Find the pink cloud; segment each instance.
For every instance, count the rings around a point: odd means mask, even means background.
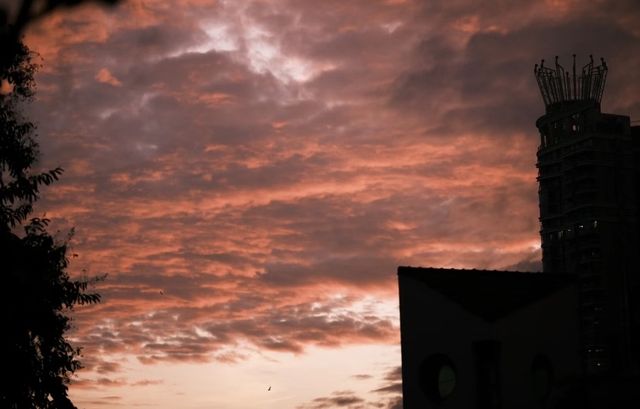
[[[538,59],[571,54],[605,56],[611,68],[603,108],[638,118],[638,12],[634,2],[533,2],[525,4],[362,0],[310,2],[184,2],[178,7],[167,7],[164,2],[125,2],[110,13],[91,7],[56,14],[32,28],[26,39],[44,58],[37,99],[28,112],[38,121],[44,168],[59,165],[67,169],[62,181],[45,191],[36,211],[52,216],[55,230],[75,227],[73,275],[110,273],[98,288],[105,302],[76,312],[75,338],[85,349],[88,370],[95,374],[94,383],[119,380],[118,356],[132,356],[145,363],[211,361],[228,364],[253,358],[262,351],[302,354],[317,346],[332,348],[357,344],[398,344],[397,316],[382,310],[397,298],[396,265],[539,269],[535,152],[539,141],[533,122],[544,111],[531,71]],[[368,405],[369,398],[346,391],[318,398],[306,407]],[[398,408],[397,379],[386,379],[376,393]]]

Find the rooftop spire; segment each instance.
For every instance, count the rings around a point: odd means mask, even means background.
[[[580,73],[576,73],[576,57],[574,53],[572,72],[566,71],[562,65],[560,65],[558,56],[555,57],[555,67],[553,68],[544,66],[545,59],[541,60],[540,65],[536,64],[534,68],[534,73],[540,89],[547,111],[557,106],[576,101],[594,102],[600,105],[604,89],[608,68],[603,58],[601,58],[601,64],[596,66],[592,55],[589,62],[582,69]]]

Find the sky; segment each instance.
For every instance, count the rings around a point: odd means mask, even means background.
[[[535,154],[539,141],[534,121],[545,112],[533,73],[533,64],[556,57],[568,67],[574,52],[580,64],[587,64],[589,54],[607,59],[609,74],[602,109],[640,119],[640,10],[633,0],[572,1],[282,0],[128,0],[110,9],[91,5],[56,12],[30,26],[24,41],[39,54],[38,94],[26,111],[38,125],[42,169],[64,167],[62,180],[44,191],[34,215],[49,217],[61,241],[73,227],[70,273],[76,278],[108,274],[95,288],[104,296],[101,304],[76,309],[71,339],[83,349],[83,366],[69,388],[79,408],[292,408],[296,409],[355,408],[401,408],[399,326],[396,270],[399,265],[540,271]]]

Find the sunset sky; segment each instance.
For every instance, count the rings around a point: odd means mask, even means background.
[[[43,168],[64,167],[62,181],[45,190],[33,216],[47,215],[62,240],[73,226],[71,272],[74,276],[109,275],[96,289],[104,296],[101,305],[77,309],[72,337],[83,348],[84,366],[70,388],[73,400],[81,409],[150,407],[163,409],[324,408],[400,408],[400,357],[396,267],[402,265],[535,271],[540,269],[535,154],[539,140],[534,123],[544,110],[533,74],[534,63],[557,56],[569,67],[572,53],[585,65],[589,54],[606,59],[610,70],[603,100],[603,110],[640,118],[640,10],[636,0],[605,1],[341,0],[276,1],[210,0],[128,0],[111,9],[91,5],[56,12],[30,26],[24,40],[40,57],[37,97],[27,110],[38,126]]]

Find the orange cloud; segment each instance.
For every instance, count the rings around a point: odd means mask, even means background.
[[[539,139],[533,122],[544,111],[531,72],[533,63],[556,54],[606,54],[611,68],[604,109],[640,116],[638,71],[637,8],[586,3],[562,13],[567,2],[477,2],[370,1],[276,2],[228,2],[186,1],[174,6],[157,0],[124,2],[110,12],[90,7],[59,13],[33,27],[26,38],[45,58],[39,77],[38,100],[29,109],[39,126],[43,168],[61,165],[67,170],[60,182],[46,189],[35,211],[54,217],[54,231],[76,227],[71,272],[76,276],[110,273],[99,287],[104,303],[75,311],[74,339],[84,346],[93,386],[133,387],[130,378],[119,384],[123,356],[148,364],[215,361],[226,366],[272,352],[302,354],[317,346],[329,348],[367,344],[394,345],[398,340],[395,267],[401,265],[535,270],[539,265],[535,155]],[[306,403],[307,408],[374,401],[350,388]],[[398,407],[396,378],[386,379],[371,395],[383,396],[388,407]],[[298,81],[282,78],[287,71],[301,75]]]
[[[96,75],[95,78],[97,81],[103,83],[118,87],[122,86],[122,82],[115,77],[107,68],[101,68]]]

